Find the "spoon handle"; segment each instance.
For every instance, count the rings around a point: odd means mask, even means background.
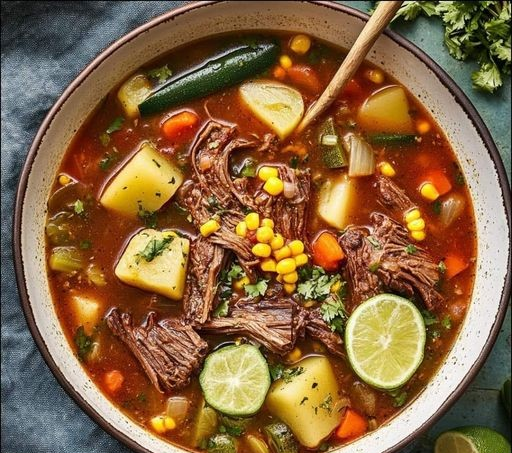
[[[404,1],[381,1],[356,40],[334,76],[317,101],[311,105],[298,127],[296,132],[300,132],[312,122],[315,118],[326,110],[337,97],[341,90],[354,74],[379,36],[392,19]]]

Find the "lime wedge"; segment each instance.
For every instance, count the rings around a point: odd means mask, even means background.
[[[511,447],[508,441],[499,433],[489,428],[476,426],[467,426],[448,431],[440,435],[435,442],[435,453],[511,453]]]
[[[206,401],[210,406],[224,414],[234,416],[247,416],[255,414],[263,404],[270,385],[270,376],[267,363],[259,349],[252,345],[244,345],[223,347],[206,358],[204,367],[200,375],[199,381]]]
[[[392,294],[381,294],[369,299],[356,308],[347,322],[345,336],[346,349],[349,361],[356,374],[369,385],[386,390],[395,389],[405,384],[412,376],[423,360],[426,335],[424,322],[420,312],[413,303],[406,299]]]

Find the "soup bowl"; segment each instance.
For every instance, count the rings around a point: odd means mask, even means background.
[[[46,267],[44,231],[47,200],[60,162],[73,136],[108,92],[138,67],[161,54],[188,42],[215,34],[241,30],[282,30],[306,33],[345,48],[350,48],[369,16],[350,8],[329,2],[247,2],[196,2],[158,17],[126,35],[102,52],[68,87],[52,108],[38,131],[28,155],[18,188],[14,227],[14,245],[18,285],[28,325],[42,354],[60,384],[94,420],[108,432],[137,452],[179,452],[183,450],[164,441],[134,422],[111,403],[89,378],[66,340],[53,304],[46,275]],[[440,67],[419,49],[395,33],[387,31],[376,43],[367,58],[403,83],[426,107],[441,126],[452,145],[465,175],[474,206],[478,236],[476,272],[472,300],[457,339],[446,359],[422,392],[401,412],[376,430],[353,442],[334,450],[346,453],[367,452],[377,453],[399,451],[424,431],[450,407],[478,372],[493,345],[504,317],[510,292],[510,192],[505,172],[496,147],[483,121],[464,94]]]

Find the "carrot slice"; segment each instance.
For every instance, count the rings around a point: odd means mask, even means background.
[[[124,381],[124,377],[122,373],[118,370],[114,370],[107,372],[104,376],[104,382],[107,389],[110,393],[114,393],[118,391],[121,387]]]
[[[323,232],[317,237],[312,246],[313,262],[328,271],[333,271],[337,269],[340,262],[345,256],[334,235],[328,232]]]
[[[426,179],[425,177],[425,182],[429,182],[433,184],[441,196],[447,193],[452,189],[452,185],[449,179],[446,175],[442,170],[435,170],[428,173]]]
[[[195,113],[188,111],[183,111],[167,119],[162,125],[162,130],[164,135],[169,139],[175,139],[185,133],[190,131],[197,125],[199,121],[199,117]]]
[[[304,65],[297,64],[292,66],[286,70],[288,76],[292,83],[308,91],[313,94],[318,94],[321,90],[321,84],[315,71],[311,67]]]
[[[368,423],[366,418],[362,416],[352,409],[348,408],[342,421],[336,431],[336,436],[341,439],[350,439],[358,437],[366,433],[368,427]]]
[[[452,254],[445,256],[444,263],[446,267],[445,276],[448,280],[465,270],[469,265],[464,259],[457,255]]]

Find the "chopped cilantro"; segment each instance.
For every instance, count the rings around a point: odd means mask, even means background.
[[[327,299],[320,307],[320,312],[324,321],[329,325],[332,331],[337,331],[338,333],[342,333],[346,322],[349,317],[344,304],[344,298],[339,295],[341,291],[336,294],[330,295]],[[343,282],[342,287],[344,290],[346,282]]]
[[[244,177],[255,177],[256,175],[256,161],[250,158],[245,160],[243,165],[241,169],[240,168],[239,176]]]
[[[302,405],[307,401],[310,399],[307,397],[303,397],[303,398],[300,403],[300,405]]]
[[[446,271],[446,266],[444,262],[445,261],[440,261],[438,264],[438,269],[441,274],[444,274]]]
[[[273,381],[280,379],[282,379],[287,383],[291,382],[293,378],[304,373],[304,368],[302,367],[285,368],[284,364],[278,363],[269,365],[270,374]],[[305,398],[301,403],[302,403],[309,398]]]
[[[78,349],[77,353],[80,360],[85,360],[91,351],[94,344],[91,336],[86,335],[85,330],[83,326],[79,326],[74,336],[74,342]]]
[[[281,378],[284,370],[285,369],[284,365],[280,363],[275,363],[277,364],[270,364],[269,367],[270,374],[273,381],[277,380]]]
[[[415,254],[417,252],[417,248],[416,246],[412,244],[408,244],[404,249],[406,253],[411,254]]]
[[[226,434],[237,437],[241,436],[244,432],[244,428],[240,426],[231,426],[221,425],[219,428],[219,433]]]
[[[222,297],[218,305],[213,312],[213,316],[216,317],[224,317],[228,315],[229,309],[229,300],[227,299],[222,299]]]
[[[381,249],[382,247],[379,241],[373,236],[370,235],[366,237],[366,240],[376,249]]]
[[[458,171],[455,176],[455,180],[458,186],[464,186],[465,184],[465,179],[463,174],[461,173],[463,172]]]
[[[264,279],[260,279],[254,284],[249,284],[244,286],[245,293],[250,297],[253,297],[264,296],[268,287],[268,280]]]
[[[109,169],[118,159],[118,157],[117,153],[106,153],[103,157],[99,162],[98,164],[101,170],[105,171]]]
[[[401,391],[394,395],[393,398],[393,407],[397,407],[395,408],[401,407],[406,403],[408,395],[406,391]]]
[[[432,209],[435,215],[440,215],[441,211],[441,209],[442,205],[440,200],[437,200],[432,203]]]
[[[332,405],[333,401],[331,394],[329,393],[319,406],[321,408],[325,410],[330,414],[331,414],[333,409]]]
[[[297,156],[292,156],[290,159],[290,167],[294,169],[297,169],[299,164],[299,157]]]
[[[452,322],[450,316],[446,315],[448,316],[443,317],[441,321],[441,324],[445,329],[450,330],[452,327]]]
[[[92,242],[89,240],[81,240],[79,244],[80,249],[85,250],[87,250],[91,248],[92,246]]]
[[[78,199],[74,202],[73,206],[74,212],[79,215],[85,212],[83,211],[85,210],[83,202],[79,199]]]
[[[325,270],[319,266],[309,267],[305,266],[299,269],[299,274],[301,281],[297,287],[297,292],[306,300],[324,301],[330,293],[331,288],[333,284],[341,281],[341,278],[339,274],[331,275],[326,274]]]
[[[148,228],[156,228],[158,219],[156,210],[155,212],[148,211],[139,206],[138,216],[144,223]]]
[[[438,318],[431,312],[427,310],[421,310],[421,313],[423,317],[425,326],[427,327],[432,325],[438,323]]]
[[[161,239],[151,239],[147,244],[143,250],[139,252],[136,256],[144,259],[148,262],[153,261],[156,257],[161,255],[168,246],[168,245],[172,243],[174,239],[174,236],[168,236]]]
[[[151,160],[155,163],[155,166],[156,164],[157,168],[160,168],[161,166],[158,161],[157,161],[154,159]]]
[[[150,78],[157,79],[159,83],[161,83],[165,81],[172,76],[172,71],[169,69],[167,64],[163,66],[162,67],[150,70],[149,69],[146,73]]]
[[[111,134],[116,131],[120,130],[124,121],[124,118],[121,116],[117,117],[116,117],[106,130],[105,132],[110,135]]]
[[[103,132],[103,133],[99,135],[99,139],[101,144],[105,147],[109,144],[110,140],[110,135],[105,132]]]

